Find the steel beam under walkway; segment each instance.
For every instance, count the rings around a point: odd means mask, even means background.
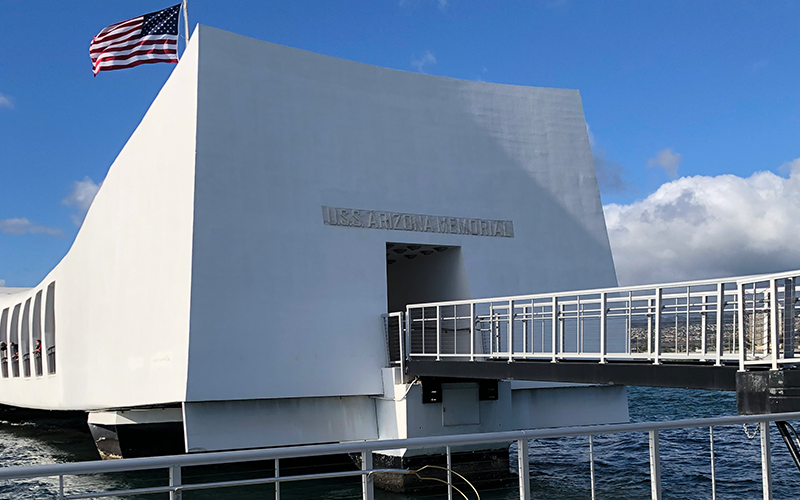
[[[620,362],[601,364],[594,362],[564,361],[556,363],[544,361],[479,361],[481,362],[418,360],[411,359],[405,361],[407,376],[447,378],[496,379],[601,384],[605,384],[735,391],[737,366],[716,366],[712,364],[698,364],[664,363],[657,365],[650,363],[632,363]]]

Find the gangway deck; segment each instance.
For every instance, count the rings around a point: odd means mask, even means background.
[[[406,311],[384,316],[390,361],[401,366],[406,376],[513,379],[738,390],[741,413],[799,410],[800,370],[793,370],[800,362],[797,340],[799,270],[782,273],[684,282],[407,305]]]

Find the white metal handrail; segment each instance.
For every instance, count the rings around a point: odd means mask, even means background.
[[[710,428],[712,471],[713,479],[713,427],[757,423],[761,428],[762,486],[765,499],[772,499],[772,476],[770,455],[769,422],[796,420],[800,419],[800,412],[778,414],[691,419],[670,421],[629,423],[442,436],[289,447],[240,451],[203,453],[171,456],[29,466],[0,467],[0,480],[16,480],[34,478],[58,477],[60,487],[58,499],[98,498],[108,496],[120,496],[169,492],[171,499],[179,498],[182,491],[191,490],[286,482],[360,475],[362,479],[362,498],[371,500],[373,496],[372,475],[379,473],[407,473],[411,471],[400,469],[376,469],[372,467],[372,456],[375,451],[423,448],[431,451],[439,449],[446,453],[450,464],[450,447],[481,444],[516,443],[518,448],[518,467],[520,499],[530,500],[530,481],[528,447],[528,440],[567,437],[588,436],[590,447],[592,436],[612,434],[646,432],[649,436],[650,472],[652,499],[660,498],[661,490],[659,432],[663,430],[706,427]],[[363,466],[360,471],[283,476],[278,474],[272,477],[235,481],[184,484],[181,480],[181,469],[192,466],[320,456],[360,452]],[[170,485],[126,490],[83,492],[65,495],[63,479],[67,476],[146,470],[167,468],[170,472]],[[276,487],[276,498],[280,498],[280,490]],[[593,454],[589,454],[593,470]],[[712,479],[712,491],[716,485]],[[592,492],[596,488],[592,480]]]
[[[417,304],[407,306],[405,313],[405,357],[466,360],[506,359],[510,361],[530,359],[547,359],[553,362],[579,359],[603,362],[648,360],[655,364],[667,361],[730,363],[738,362],[741,370],[753,365],[773,367],[800,362],[798,341],[798,270],[785,273],[659,284]]]

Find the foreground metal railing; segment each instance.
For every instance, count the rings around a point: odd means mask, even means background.
[[[596,491],[594,467],[593,436],[626,433],[648,433],[651,494],[652,499],[661,499],[661,466],[659,432],[668,429],[709,428],[712,497],[716,498],[716,487],[714,453],[714,427],[757,423],[760,431],[762,484],[763,499],[772,499],[772,473],[769,422],[781,422],[800,419],[800,412],[779,414],[692,419],[661,422],[648,422],[527,430],[474,434],[290,447],[242,451],[207,453],[148,458],[0,468],[0,481],[56,477],[60,488],[56,496],[61,500],[156,494],[168,492],[171,500],[179,500],[183,491],[269,484],[274,484],[275,500],[280,500],[282,483],[354,476],[362,476],[361,497],[366,500],[373,500],[373,475],[378,474],[406,474],[414,472],[403,469],[375,469],[372,465],[373,453],[388,450],[424,448],[429,452],[445,453],[450,464],[451,447],[506,443],[516,443],[520,499],[530,500],[529,440],[566,437],[587,436],[589,449],[592,499]],[[121,490],[65,492],[65,477],[92,474],[146,470],[166,468],[169,472],[169,485]],[[263,460],[275,460],[274,476],[269,477],[231,481],[184,484],[182,480],[182,469],[191,466],[250,462]],[[347,453],[361,453],[361,471],[280,476],[280,459],[323,456]],[[452,489],[448,485],[448,496],[452,499]]]
[[[751,365],[767,366],[776,369],[781,365],[800,363],[797,343],[799,270],[780,274],[613,288],[409,305],[405,311],[404,357],[478,361],[490,359],[523,360],[596,360],[600,363],[641,360],[659,364],[665,361],[712,362],[716,365],[738,361],[742,370]]]

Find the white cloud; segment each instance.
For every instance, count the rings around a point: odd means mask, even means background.
[[[6,286],[5,281],[6,280],[0,279],[0,287],[4,287]]]
[[[668,174],[673,178],[677,177],[677,171],[682,158],[681,154],[673,152],[671,148],[667,148],[658,152],[655,158],[650,158],[647,163],[647,168],[659,167],[663,168],[667,174]]]
[[[69,196],[62,200],[62,204],[76,208],[79,212],[72,215],[71,218],[74,224],[79,226],[82,222],[88,210],[102,183],[98,184],[94,183],[87,175],[83,180],[74,182],[72,191]]]
[[[0,108],[4,107],[8,108],[13,109],[14,107],[12,99],[8,96],[3,94],[4,93],[0,93]]]
[[[770,172],[758,172],[747,178],[732,175],[683,177],[667,183],[645,199],[628,205],[609,204],[604,207],[611,245],[620,284],[626,285],[712,278],[800,269],[800,158],[788,164],[792,174],[786,179]]]
[[[63,237],[64,235],[61,229],[39,225],[25,218],[11,218],[9,219],[0,220],[0,232],[7,234],[17,235],[30,234],[45,234],[53,236]]]
[[[437,61],[435,56],[430,50],[426,50],[418,60],[416,56],[412,56],[411,65],[416,68],[418,72],[422,73],[426,73],[425,66],[431,65],[435,65]]]

